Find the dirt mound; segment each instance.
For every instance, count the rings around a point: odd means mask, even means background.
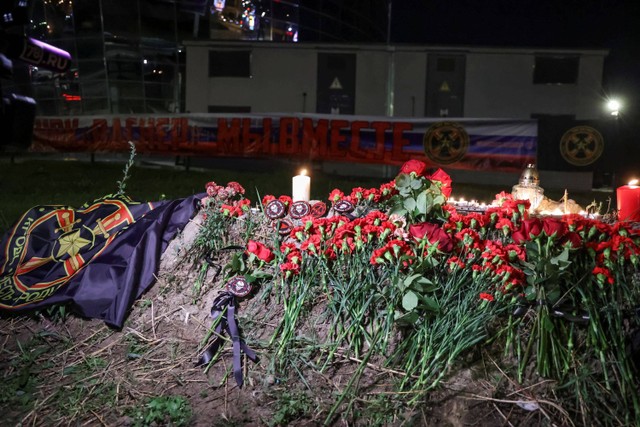
[[[0,400],[5,425],[187,425],[191,426],[242,425],[402,425],[453,426],[539,425],[546,418],[545,407],[554,403],[536,401],[534,395],[548,392],[550,383],[542,382],[524,390],[514,383],[483,350],[469,356],[462,366],[451,367],[443,382],[410,407],[394,386],[406,374],[385,366],[385,360],[373,357],[367,361],[354,357],[348,348],[339,349],[329,358],[325,346],[329,322],[323,307],[323,295],[318,295],[296,327],[294,348],[278,348],[278,320],[284,315],[282,302],[255,294],[239,303],[237,318],[245,343],[259,355],[256,363],[242,355],[243,387],[238,387],[233,375],[233,349],[228,339],[209,366],[196,366],[212,325],[211,304],[224,288],[221,274],[216,274],[230,259],[232,251],[218,253],[208,266],[201,259],[192,257],[191,249],[202,222],[201,214],[172,242],[164,255],[156,284],[134,306],[122,330],[113,330],[98,321],[68,316],[60,319],[42,313],[32,316],[5,316],[0,321],[2,383],[0,387]]]

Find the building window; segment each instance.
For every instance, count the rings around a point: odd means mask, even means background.
[[[251,77],[251,51],[240,51],[223,50],[219,51],[209,51],[209,77]]]
[[[347,69],[347,64],[346,57],[342,54],[327,54],[327,68],[334,71],[343,70]]]
[[[579,57],[562,57],[536,56],[535,61],[533,80],[533,84],[573,84],[577,83],[579,64]]]
[[[436,67],[436,71],[440,72],[444,72],[451,73],[455,71],[456,59],[455,57],[438,57],[437,60]]]

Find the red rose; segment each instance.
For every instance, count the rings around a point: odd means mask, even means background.
[[[444,196],[448,198],[451,194],[452,190],[451,183],[452,185],[452,180],[450,176],[445,172],[441,169],[439,169],[429,176],[426,177],[433,181],[437,181],[441,183],[441,190]]]
[[[413,173],[419,176],[423,176],[428,166],[423,162],[418,160],[410,160],[405,162],[401,168],[399,172],[407,175]]]
[[[434,244],[437,242],[439,251],[449,252],[453,250],[453,241],[450,235],[447,234],[439,225],[426,222],[424,223],[410,225],[409,230],[410,235],[417,239],[426,239],[429,243]]]
[[[262,243],[251,240],[248,241],[247,248],[247,252],[256,255],[257,258],[265,262],[271,262],[275,257],[272,251]]]
[[[515,243],[519,244],[523,242],[531,239],[538,236],[543,230],[543,222],[538,218],[531,218],[522,221],[520,228],[512,233],[512,238]]]
[[[572,248],[580,248],[582,245],[582,238],[578,233],[574,232],[569,232],[564,236],[563,241],[563,245],[565,245],[570,244]]]
[[[568,230],[566,222],[552,217],[548,217],[543,220],[543,230],[547,236],[551,237],[555,235],[555,239],[560,239],[564,237]]]

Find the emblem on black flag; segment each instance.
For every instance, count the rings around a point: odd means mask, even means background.
[[[445,165],[454,163],[462,159],[466,153],[469,146],[469,136],[465,129],[457,123],[449,122],[439,122],[432,125],[427,131],[424,136],[423,143],[425,153],[427,157],[437,164]]]
[[[135,219],[151,210],[151,205],[137,203],[123,196],[108,196],[76,209],[64,206],[38,206],[28,211],[6,235],[0,247],[0,308],[7,309],[20,308],[39,303],[52,296],[72,278],[93,258],[102,253],[113,240],[117,233],[135,221]]]
[[[560,143],[560,151],[563,158],[569,163],[576,166],[585,166],[594,163],[602,155],[604,148],[604,143],[602,135],[595,128],[588,126],[577,126],[568,130],[562,137]]]

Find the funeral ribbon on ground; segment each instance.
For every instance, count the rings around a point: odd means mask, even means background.
[[[223,335],[226,333],[232,340],[233,348],[233,362],[234,376],[239,387],[242,387],[243,383],[241,356],[243,351],[251,361],[257,362],[257,357],[254,351],[249,348],[240,338],[240,332],[236,320],[236,307],[237,303],[235,295],[228,291],[224,291],[215,298],[211,311],[211,315],[215,329],[214,333],[215,337],[212,343],[206,348],[195,366],[200,366],[209,364],[213,359],[225,340]]]

